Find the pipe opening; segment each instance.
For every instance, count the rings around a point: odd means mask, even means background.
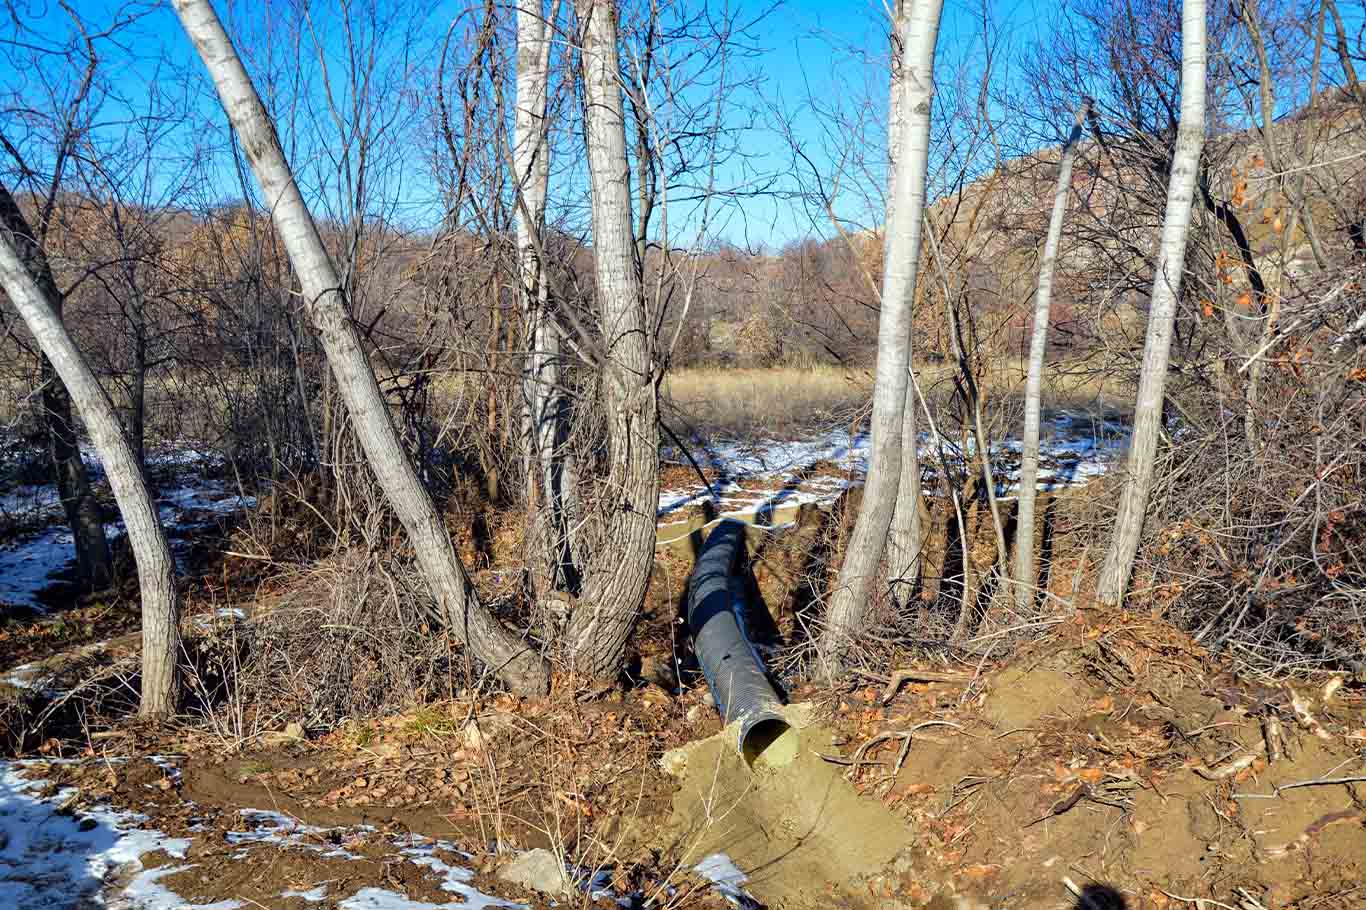
[[[780,718],[772,717],[760,721],[747,731],[741,743],[741,751],[748,766],[752,768],[760,767],[777,768],[790,764],[797,756],[799,749],[799,735],[796,729]]]

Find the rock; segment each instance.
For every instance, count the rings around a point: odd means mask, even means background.
[[[261,735],[261,743],[268,747],[280,747],[291,743],[300,742],[305,739],[305,731],[299,722],[291,722],[281,731],[270,731]]]
[[[542,847],[521,853],[498,871],[498,876],[503,880],[543,894],[555,896],[570,894],[572,887],[572,881],[566,870],[563,862],[552,852]]]

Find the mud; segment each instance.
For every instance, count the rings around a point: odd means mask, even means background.
[[[1107,632],[1101,636],[1117,659],[1111,669],[1096,666],[1093,646],[1039,648],[984,680],[981,692],[952,715],[963,730],[917,738],[895,782],[880,783],[872,770],[859,783],[864,798],[879,797],[920,833],[910,873],[883,877],[889,889],[922,904],[950,885],[993,907],[1071,907],[1063,880],[1110,890],[1128,910],[1164,910],[1193,904],[1179,897],[1218,898],[1241,908],[1366,907],[1366,784],[1327,784],[1281,790],[1292,783],[1366,774],[1366,700],[1358,693],[1314,706],[1318,716],[1336,719],[1336,731],[1323,739],[1291,723],[1285,725],[1286,755],[1268,763],[1258,714],[1283,712],[1290,694],[1267,689],[1248,707],[1229,707],[1226,691],[1199,685],[1198,655],[1137,646],[1146,629],[1132,636]],[[927,686],[910,698],[909,713],[888,725],[904,729],[943,713],[944,697]],[[1244,770],[1212,781],[1199,773],[1241,754],[1256,757]],[[1118,666],[1135,671],[1127,691],[1113,686]],[[873,754],[885,761],[894,749]]]
[[[745,886],[759,901],[773,908],[829,907],[834,899],[842,906],[876,906],[859,880],[878,871],[915,840],[906,824],[879,803],[861,797],[841,775],[842,768],[820,758],[819,753],[835,752],[830,731],[812,720],[814,711],[807,705],[789,706],[786,717],[800,735],[800,748],[794,760],[780,768],[757,766],[753,771],[735,751],[732,729],[665,754],[664,767],[680,781],[664,830],[664,843],[689,866],[714,853],[725,853],[749,876]]]

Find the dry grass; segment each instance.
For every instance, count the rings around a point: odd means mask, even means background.
[[[824,366],[781,366],[763,369],[693,368],[671,371],[664,383],[664,393],[678,422],[707,433],[744,437],[798,431],[851,422],[865,415],[873,383],[872,370]],[[1045,377],[1045,399],[1050,405],[1084,409],[1127,406],[1133,395],[1129,379],[1089,369],[1081,361],[1063,361],[1051,366]],[[982,390],[991,400],[1009,400],[1023,393],[1026,363],[1019,357],[1006,357],[992,363],[980,379]],[[916,364],[916,376],[925,394],[940,403],[952,392],[953,364],[942,362]]]
[[[669,374],[664,383],[664,394],[682,420],[706,432],[750,436],[758,433],[802,429],[855,420],[868,401],[872,386],[871,370],[854,370],[830,366],[803,368],[783,366],[764,369],[731,369],[711,367],[678,370]]]

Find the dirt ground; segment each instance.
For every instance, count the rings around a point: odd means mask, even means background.
[[[1064,555],[1055,552],[1049,592],[1080,607],[1056,611],[1033,642],[1002,657],[904,649],[864,665],[856,688],[796,687],[787,693],[803,739],[799,758],[785,769],[753,772],[731,752],[679,631],[680,596],[694,553],[684,545],[659,552],[630,687],[601,687],[559,677],[547,699],[462,695],[310,731],[282,717],[244,737],[225,707],[217,720],[152,731],[109,716],[113,700],[71,699],[58,726],[36,739],[7,734],[39,700],[32,691],[0,698],[0,737],[29,754],[68,760],[25,772],[79,788],[79,801],[136,809],[151,827],[192,841],[186,858],[146,858],[167,868],[160,882],[190,902],[272,907],[337,906],[299,896],[323,882],[334,896],[380,887],[438,907],[452,899],[438,866],[395,860],[401,838],[427,838],[428,859],[470,868],[469,888],[539,907],[550,900],[497,879],[498,871],[527,848],[548,848],[596,884],[567,903],[608,905],[630,893],[664,908],[729,903],[694,871],[698,863],[722,853],[746,875],[745,892],[772,908],[1006,908],[1299,910],[1366,907],[1366,680],[1324,675],[1287,684],[1244,678],[1157,616],[1088,610]],[[781,539],[757,529],[752,557],[756,594],[775,640],[799,640],[846,528],[839,511],[802,510]],[[22,628],[9,633],[18,659],[63,649],[61,641]],[[284,839],[242,837],[283,820],[303,826]],[[200,613],[226,603],[217,592]]]
[[[311,739],[282,731],[241,752],[229,752],[199,727],[155,736],[128,725],[61,753],[87,760],[48,769],[58,782],[81,785],[82,798],[133,807],[169,835],[194,834],[193,869],[168,875],[162,882],[190,901],[241,899],[281,907],[279,895],[328,880],[338,893],[369,883],[402,891],[415,900],[449,899],[430,870],[392,862],[392,836],[413,833],[460,845],[482,891],[541,906],[545,899],[492,878],[518,850],[543,846],[609,878],[619,894],[676,888],[668,903],[720,901],[690,870],[706,856],[723,851],[748,875],[747,892],[773,908],[970,907],[1225,907],[1271,910],[1366,907],[1366,688],[1338,677],[1276,688],[1233,678],[1188,639],[1157,621],[1083,610],[1044,640],[997,667],[909,667],[909,680],[894,688],[880,682],[849,692],[796,691],[803,751],[786,769],[751,772],[718,736],[719,722],[698,686],[673,695],[655,685],[597,694],[564,686],[551,699],[442,703]],[[283,814],[318,830],[307,837],[358,858],[328,856],[326,850],[272,847],[267,861],[241,863],[241,851],[266,848],[229,842],[248,808]],[[102,763],[99,755],[171,754],[179,774],[147,762]]]

